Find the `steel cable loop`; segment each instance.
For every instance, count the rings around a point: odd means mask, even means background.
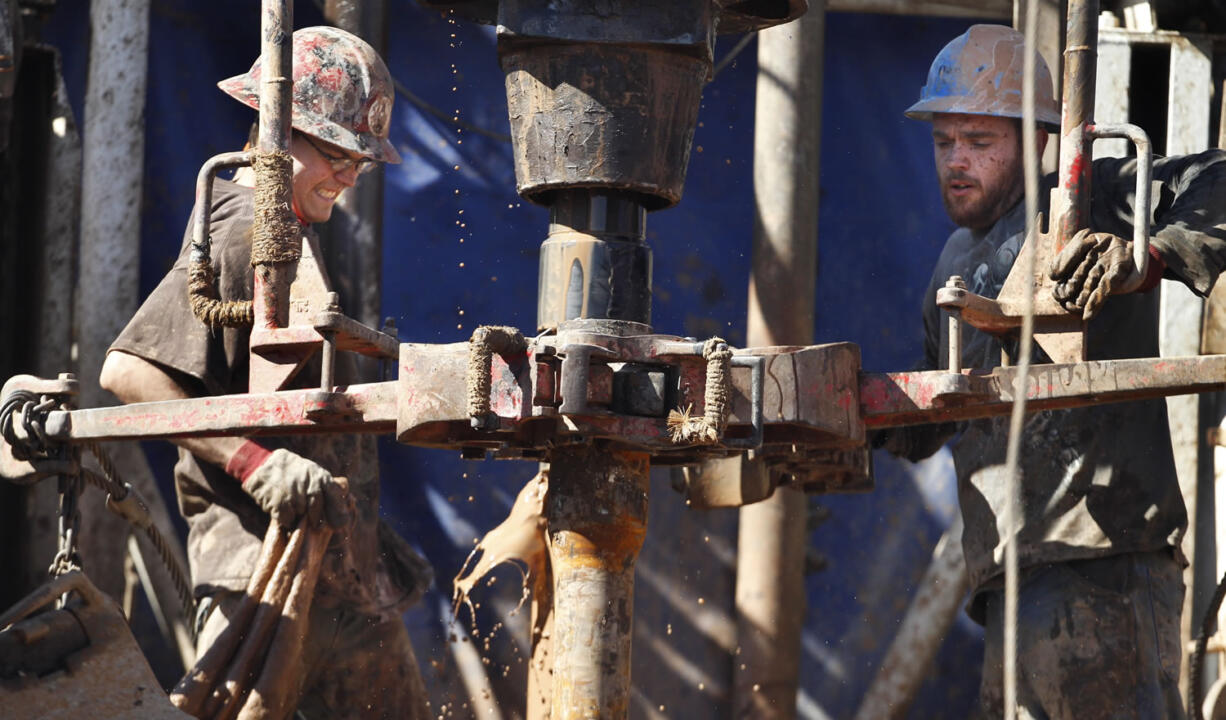
[[[28,410],[38,402],[38,396],[31,392],[24,390],[14,390],[0,404],[0,434],[13,450],[14,457],[19,460],[27,460],[32,456],[30,442],[17,437],[14,428],[14,419],[20,410],[22,418],[22,423],[29,434],[29,427]],[[40,433],[32,436],[45,438],[45,434]]]
[[[84,478],[108,495],[108,506],[135,527],[142,530],[162,561],[174,584],[191,638],[195,642],[197,631],[194,620],[197,607],[192,587],[187,575],[166,540],[148,514],[147,507],[137,491],[128,483],[121,480],[114,462],[97,443],[85,443],[84,447],[93,455],[102,471],[101,475],[89,469],[83,469]],[[129,494],[134,503],[125,503],[127,508],[138,507],[143,511],[145,517],[138,519],[133,517],[132,510],[119,509],[118,502],[129,499]]]

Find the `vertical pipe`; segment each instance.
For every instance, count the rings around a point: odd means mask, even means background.
[[[630,667],[635,563],[646,532],[649,480],[649,458],[646,454],[588,446],[555,449],[551,456],[551,480],[547,506],[550,561],[553,575],[554,613],[552,634],[553,676],[551,720],[622,719],[628,717],[630,692]]]
[[[747,344],[753,346],[812,343],[813,334],[817,256],[818,183],[825,2],[817,0],[797,23],[760,31],[755,119],[754,189],[757,212],[749,293]],[[740,509],[736,597],[739,656],[734,660],[734,717],[766,720],[794,718],[799,672],[800,640],[806,609],[803,574],[806,512],[804,495],[783,487],[769,499]]]
[[[1060,250],[1077,231],[1088,226],[1091,183],[1092,141],[1086,126],[1092,120],[1095,98],[1097,28],[1099,4],[1097,0],[1069,0],[1065,48],[1059,175],[1059,183],[1056,193],[1053,226],[1056,230],[1056,251]]]
[[[292,72],[292,47],[293,17],[291,0],[263,0],[261,15],[261,76],[259,92],[259,132],[258,149],[261,153],[288,152],[290,144]],[[256,328],[269,329],[283,326],[288,320],[288,291],[290,280],[288,263],[273,263],[257,264],[253,285],[253,302]],[[291,190],[288,181],[283,187],[277,188],[277,197],[284,197],[288,206]],[[257,238],[266,213],[256,212]],[[268,175],[261,177],[257,169],[257,183],[267,181]]]
[[[78,374],[81,379],[80,404],[86,408],[107,403],[97,381],[107,349],[138,307],[141,205],[145,147],[144,118],[147,82],[150,2],[146,0],[93,0],[90,7],[90,52],[83,127],[79,267],[75,303]],[[107,511],[93,512],[87,509],[81,529],[87,567],[99,588],[115,597],[122,592],[123,544],[127,525]]]

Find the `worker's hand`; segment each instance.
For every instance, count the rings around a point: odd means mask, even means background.
[[[350,522],[350,500],[345,486],[335,481],[331,473],[312,461],[284,449],[278,449],[268,454],[241,478],[243,488],[260,506],[284,525],[293,526],[304,515],[312,525],[325,520],[335,528],[342,528]]]
[[[1048,275],[1057,283],[1053,291],[1056,300],[1067,310],[1075,312],[1080,311],[1084,320],[1089,320],[1098,313],[1108,296],[1121,292],[1125,283],[1135,270],[1132,254],[1132,242],[1108,233],[1094,233],[1085,228],[1076,234],[1052,262]]]

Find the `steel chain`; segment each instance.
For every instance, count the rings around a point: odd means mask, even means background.
[[[81,517],[79,499],[84,485],[80,472],[76,474],[59,476],[59,491],[61,495],[59,519],[59,549],[48,571],[53,578],[70,571],[83,569],[78,546]]]

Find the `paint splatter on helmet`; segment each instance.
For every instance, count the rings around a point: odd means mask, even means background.
[[[370,45],[358,37],[337,28],[320,26],[298,29],[293,36],[292,126],[299,131],[374,160],[391,163],[400,163],[400,155],[388,139],[394,92],[390,74],[384,62]],[[258,57],[248,72],[219,82],[218,86],[227,94],[254,109],[258,109],[261,75],[261,61]]]
[[[933,61],[918,101],[905,111],[905,115],[912,119],[931,120],[932,113],[953,113],[1022,118],[1022,91],[1025,44],[1023,34],[1007,26],[983,24],[973,26],[945,46]],[[1051,129],[1058,129],[1061,121],[1059,107],[1053,95],[1053,84],[1049,69],[1043,59],[1036,52],[1035,73],[1035,106],[1036,122]]]

